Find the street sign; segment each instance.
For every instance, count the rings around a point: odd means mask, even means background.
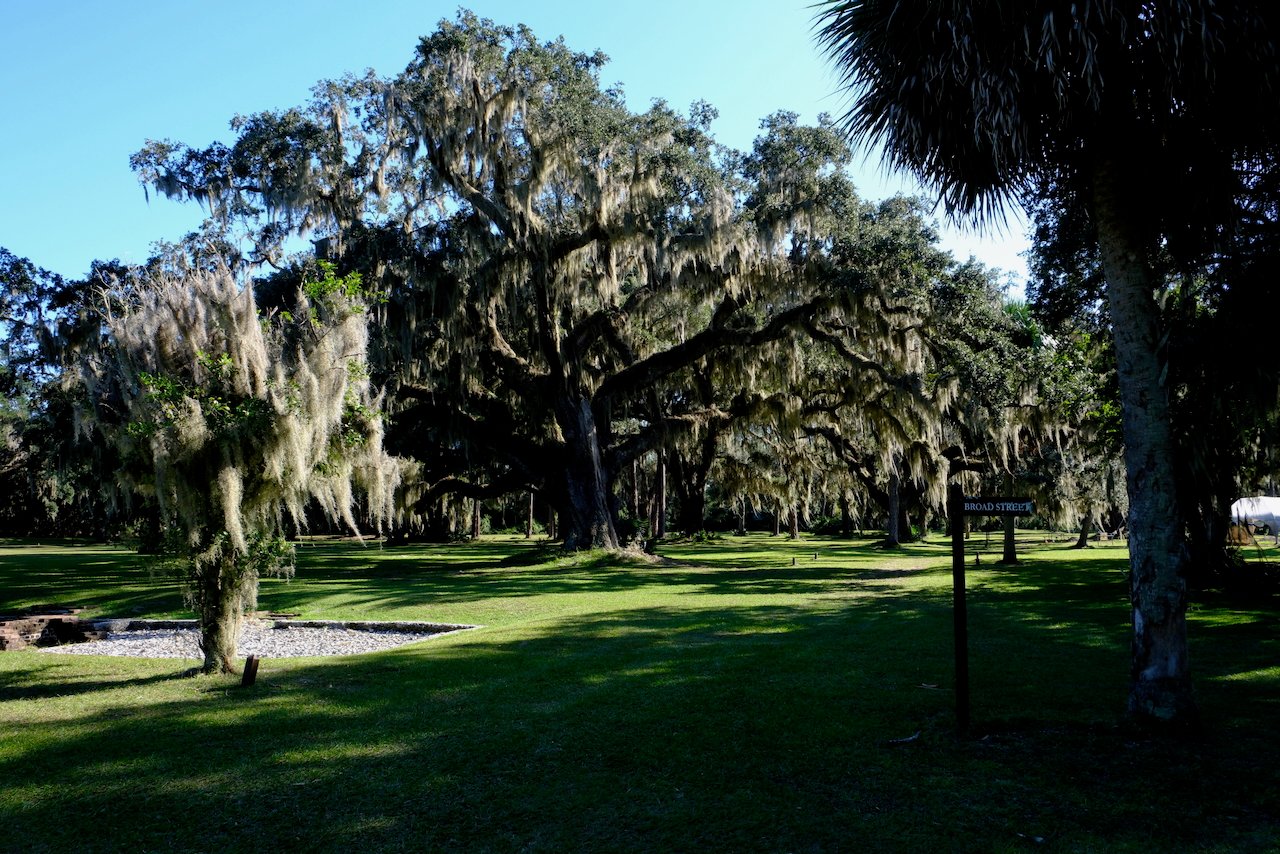
[[[959,486],[954,484],[949,487],[948,512],[952,534],[953,568],[953,621],[956,683],[956,710],[958,731],[962,734],[967,733],[970,717],[968,643],[968,627],[964,554],[964,542],[965,516],[1011,516],[1030,515],[1035,512],[1035,502],[1030,498],[987,496],[964,496]]]
[[[963,498],[963,511],[966,515],[1009,516],[1032,515],[1035,511],[1035,502],[1030,498],[1008,497],[968,496]]]

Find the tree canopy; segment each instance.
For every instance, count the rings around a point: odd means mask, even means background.
[[[416,508],[424,513],[441,493],[484,495],[533,488],[558,510],[568,547],[618,546],[614,481],[641,454],[711,433],[732,421],[798,409],[802,338],[819,342],[843,362],[840,384],[828,389],[879,413],[877,452],[892,460],[896,447],[948,402],[920,392],[920,313],[903,299],[910,283],[935,274],[915,248],[929,244],[933,234],[915,211],[862,203],[843,172],[851,152],[830,122],[803,128],[790,113],[768,117],[753,151],[742,155],[719,147],[708,131],[713,109],[696,103],[685,116],[660,102],[637,114],[597,78],[604,59],[463,13],[421,41],[415,59],[395,78],[360,77],[319,84],[314,102],[303,108],[236,119],[236,143],[199,149],[152,141],[133,160],[142,182],[164,194],[204,202],[227,227],[242,225],[255,241],[254,257],[273,258],[285,234],[320,229],[322,251],[345,269],[359,269],[387,293],[375,363],[395,402],[391,443],[424,463]],[[712,386],[699,395],[695,374]]]

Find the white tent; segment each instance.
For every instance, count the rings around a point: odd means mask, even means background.
[[[1256,526],[1267,525],[1273,531],[1280,530],[1280,497],[1274,496],[1260,496],[1248,498],[1242,498],[1233,503],[1231,509],[1232,521]]]

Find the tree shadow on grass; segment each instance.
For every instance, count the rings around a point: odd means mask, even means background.
[[[19,772],[28,780],[56,773],[60,756],[83,756],[80,773],[92,786],[70,781],[65,791],[34,798],[0,825],[51,846],[78,835],[57,819],[72,802],[80,812],[106,816],[97,829],[103,847],[161,847],[185,814],[201,815],[201,844],[252,847],[255,831],[281,829],[269,844],[328,848],[354,844],[381,849],[409,839],[409,847],[589,849],[648,846],[677,849],[696,843],[700,833],[725,832],[702,841],[722,850],[753,841],[826,835],[805,823],[771,830],[765,822],[792,807],[848,797],[835,781],[850,771],[820,772],[821,744],[846,742],[853,714],[864,738],[898,733],[900,721],[868,712],[883,671],[851,668],[847,687],[829,690],[841,670],[831,662],[865,643],[837,610],[817,614],[786,608],[625,611],[445,645],[426,644],[368,658],[296,665],[265,662],[255,691],[136,708],[105,703],[74,729],[34,722],[33,742],[58,746],[25,751],[18,765],[0,760],[0,773]],[[127,766],[146,783],[113,778],[109,769]],[[926,719],[938,697],[916,688]],[[868,611],[863,620],[882,619],[888,611]]]
[[[288,662],[266,660],[252,690],[223,681],[141,677],[105,659],[81,663],[74,678],[36,672],[22,676],[24,691],[62,679],[86,687],[73,698],[44,695],[51,715],[0,711],[15,748],[0,748],[0,778],[17,782],[0,799],[0,849],[163,850],[194,838],[203,848],[392,848],[490,850],[1015,850],[1036,837],[1061,850],[1176,849],[1265,850],[1277,834],[1277,707],[1273,617],[1196,624],[1193,650],[1209,727],[1198,743],[1141,738],[1117,725],[1128,675],[1127,592],[1112,560],[1045,552],[1019,567],[978,571],[971,579],[971,661],[976,739],[954,738],[950,593],[944,569],[860,565],[752,566],[500,567],[504,546],[433,566],[419,553],[372,566],[367,580],[339,548],[304,568],[318,583],[428,608],[440,600],[590,591],[601,594],[594,611],[456,635],[370,656]],[[640,608],[612,595],[666,584],[690,593]],[[153,698],[140,703],[112,687],[127,687]],[[1161,780],[1159,805],[1148,796],[1152,780]],[[923,573],[930,585],[909,587]]]
[[[23,839],[54,847],[162,849],[196,837],[202,847],[389,848],[495,850],[969,850],[1014,849],[1036,836],[1066,850],[1217,845],[1239,851],[1275,832],[1274,747],[1268,729],[1234,747],[1214,740],[1194,745],[1137,740],[1114,724],[1125,666],[1126,639],[1112,637],[1111,594],[1085,595],[1074,582],[1097,566],[1040,568],[1041,591],[1015,577],[978,592],[973,662],[977,711],[1011,725],[983,740],[952,737],[950,614],[945,590],[777,604],[705,605],[625,608],[430,641],[371,656],[293,663],[265,661],[253,690],[165,690],[166,701],[135,705],[114,694],[75,720],[23,721],[36,729],[27,750],[0,754],[0,772],[26,802],[0,810],[0,848]],[[1247,626],[1204,638],[1207,645],[1243,645],[1239,665],[1261,665],[1266,654],[1250,648]],[[109,661],[82,678],[111,683]],[[1146,796],[1152,778],[1162,780],[1158,809]],[[62,788],[31,788],[20,781],[63,780]],[[78,757],[76,777],[62,775],[67,756]]]
[[[49,664],[24,670],[0,670],[0,703],[19,700],[42,700],[56,698],[66,698],[112,690],[143,687],[173,680],[189,678],[186,673],[168,672],[138,677],[104,678],[87,677],[73,668],[60,667],[58,663]]]

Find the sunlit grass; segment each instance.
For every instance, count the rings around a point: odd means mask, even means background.
[[[1146,736],[1121,723],[1128,672],[1128,598],[1122,542],[1079,551],[1021,531],[1021,566],[1002,568],[980,539],[967,555],[974,732],[963,740],[953,734],[950,544],[941,537],[886,553],[874,541],[753,536],[663,545],[660,559],[592,554],[562,558],[516,536],[463,545],[390,548],[323,539],[303,544],[296,579],[262,583],[262,609],[347,619],[413,619],[486,626],[368,656],[264,661],[253,689],[221,677],[184,678],[173,661],[4,653],[0,663],[0,850],[605,850],[858,850],[1255,851],[1275,848],[1280,804],[1274,732],[1280,720],[1280,633],[1270,604],[1201,601],[1192,612],[1192,656],[1206,730],[1192,742]],[[181,596],[126,553],[114,549],[24,545],[0,549],[0,585],[7,607],[74,599],[99,614],[182,615]]]

